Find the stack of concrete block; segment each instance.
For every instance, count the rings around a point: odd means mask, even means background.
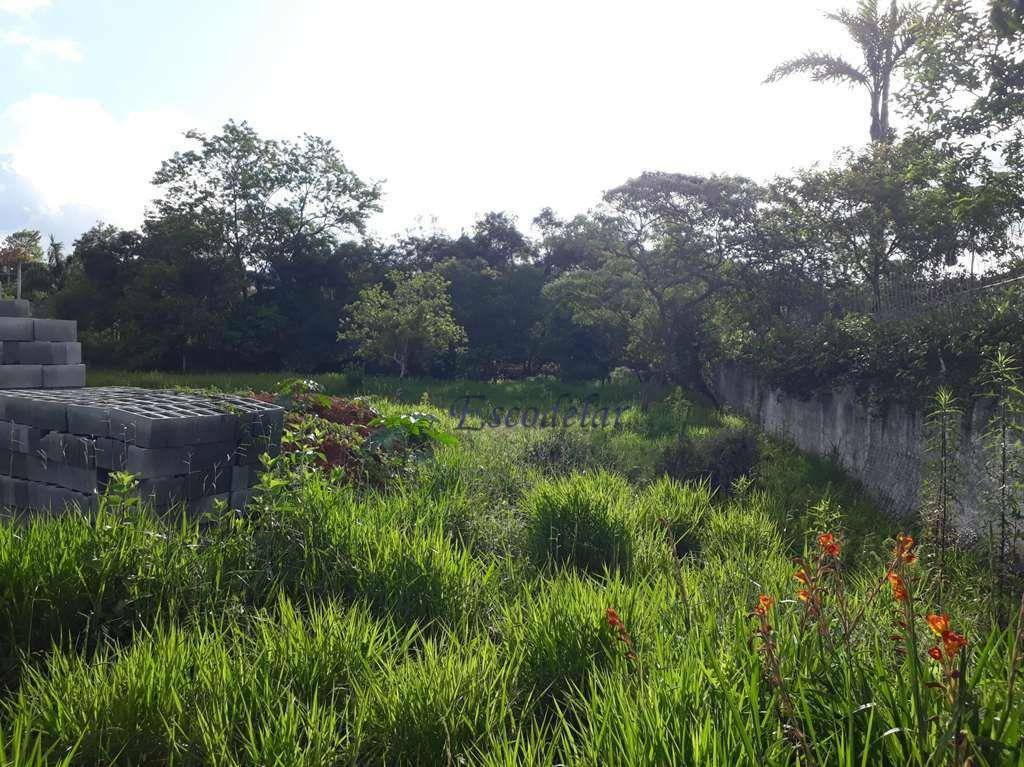
[[[0,390],[0,505],[57,511],[73,506],[90,509],[109,482],[111,472],[129,472],[138,479],[138,490],[144,501],[160,511],[185,505],[195,511],[209,510],[218,501],[243,509],[257,480],[261,454],[278,455],[285,411],[278,406],[242,397],[116,387],[69,390]]]
[[[85,367],[82,363],[81,345],[77,341],[77,322],[70,320],[33,318],[29,301],[5,299],[0,301],[0,389],[58,389],[83,387],[85,383]]]

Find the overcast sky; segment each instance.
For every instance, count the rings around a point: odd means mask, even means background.
[[[285,138],[308,132],[331,137],[358,175],[385,181],[384,213],[374,219],[373,230],[386,237],[422,223],[457,232],[488,210],[509,210],[525,225],[545,205],[566,216],[592,208],[603,191],[645,170],[744,174],[763,179],[801,166],[829,162],[837,149],[867,139],[866,95],[858,91],[797,81],[762,86],[763,77],[778,61],[816,46],[846,52],[850,45],[821,12],[850,4],[828,0],[680,0],[657,2],[387,0],[0,0],[0,231],[36,227],[69,242],[98,219],[124,227],[137,227],[154,191],[149,182],[162,159],[183,146],[182,133],[191,127],[211,131],[231,118],[248,120],[263,135]]]

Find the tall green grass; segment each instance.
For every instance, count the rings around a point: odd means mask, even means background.
[[[461,433],[458,446],[442,446],[389,489],[357,491],[313,474],[296,475],[287,490],[261,493],[248,514],[212,520],[163,520],[111,496],[96,514],[0,523],[0,764],[332,765],[337,764],[795,765],[799,758],[786,729],[797,721],[809,745],[803,761],[827,766],[950,764],[953,713],[976,765],[1018,764],[1023,761],[1020,626],[993,627],[983,585],[966,554],[950,569],[959,586],[942,606],[968,638],[965,698],[954,712],[931,684],[942,680],[923,652],[931,640],[921,620],[906,628],[921,648],[917,665],[893,652],[898,607],[881,583],[898,523],[888,520],[834,467],[761,437],[757,462],[744,479],[719,488],[661,477],[655,467],[680,434],[701,438],[741,424],[674,394],[628,414],[621,429],[564,433],[524,429]],[[793,556],[816,556],[815,534],[827,528],[843,540],[841,567],[848,609],[865,613],[848,643],[808,622],[795,590]],[[749,616],[761,593],[778,599],[771,613],[783,686],[774,683]],[[911,578],[919,613],[939,607],[926,549]],[[794,711],[781,715],[782,690]]]

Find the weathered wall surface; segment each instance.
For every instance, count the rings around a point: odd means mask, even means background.
[[[924,413],[901,406],[867,403],[856,396],[851,388],[846,387],[806,400],[768,386],[737,366],[723,365],[715,372],[716,391],[722,402],[747,415],[767,432],[788,440],[806,452],[831,457],[857,479],[885,510],[897,516],[913,514],[918,510],[926,459],[924,447]],[[983,492],[978,479],[984,475],[981,436],[989,409],[979,402],[965,418],[959,461],[965,482],[957,511],[957,525],[964,530],[977,529],[982,518],[980,498]]]

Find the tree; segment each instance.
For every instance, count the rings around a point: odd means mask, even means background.
[[[416,364],[422,365],[436,352],[459,348],[465,341],[465,331],[455,322],[448,290],[448,282],[439,274],[432,272],[420,272],[408,276],[394,270],[388,277],[394,288],[389,293],[381,283],[361,291],[359,299],[346,309],[350,318],[340,321],[339,340],[350,340],[357,344],[356,354],[365,360],[396,364],[401,378]]]
[[[899,5],[893,0],[887,12],[879,13],[879,0],[859,0],[855,9],[824,14],[827,18],[842,25],[860,49],[863,60],[859,67],[836,55],[824,52],[810,52],[781,64],[768,75],[765,82],[770,83],[798,73],[808,73],[814,82],[836,82],[865,87],[870,97],[870,137],[873,142],[889,141],[892,136],[889,115],[892,80],[897,70],[904,65],[906,57],[916,42],[921,21],[916,5]]]
[[[16,269],[16,298],[21,300],[22,292],[22,269],[24,264],[43,260],[44,255],[41,245],[41,233],[34,230],[22,230],[13,233],[6,238],[0,250],[0,265]]]
[[[366,183],[347,168],[330,140],[305,134],[296,141],[278,141],[261,138],[247,123],[230,122],[214,137],[193,130],[185,136],[199,145],[197,149],[176,153],[155,173],[154,184],[162,189],[163,196],[154,202],[154,217],[181,220],[208,231],[212,240],[223,244],[224,254],[262,274],[270,273],[279,259],[287,259],[292,245],[298,240],[332,240],[344,234],[363,234],[368,216],[379,209],[380,187]]]
[[[769,243],[794,255],[804,275],[830,291],[857,291],[862,284],[869,287],[872,311],[880,310],[887,282],[902,284],[934,277],[965,259],[973,273],[975,263],[996,263],[1011,251],[1010,224],[1019,216],[1015,178],[992,167],[991,159],[978,149],[937,148],[917,136],[893,143],[873,144],[858,151],[847,151],[843,162],[831,168],[809,170],[772,183],[762,215]]]
[[[702,374],[702,361],[711,341],[706,332],[705,313],[716,297],[731,287],[748,264],[757,259],[757,206],[762,192],[756,183],[740,177],[705,177],[666,173],[645,173],[604,194],[604,208],[598,213],[603,233],[594,240],[601,266],[594,270],[572,270],[546,287],[548,297],[571,307],[574,320],[585,327],[605,326],[607,337],[625,340],[618,362],[647,367],[671,379],[709,392]]]
[[[915,127],[941,143],[968,142],[1000,157],[1006,166],[1024,172],[1024,4],[1018,0],[992,0],[987,9],[972,0],[940,0],[905,67],[906,83],[899,93],[901,106]]]

